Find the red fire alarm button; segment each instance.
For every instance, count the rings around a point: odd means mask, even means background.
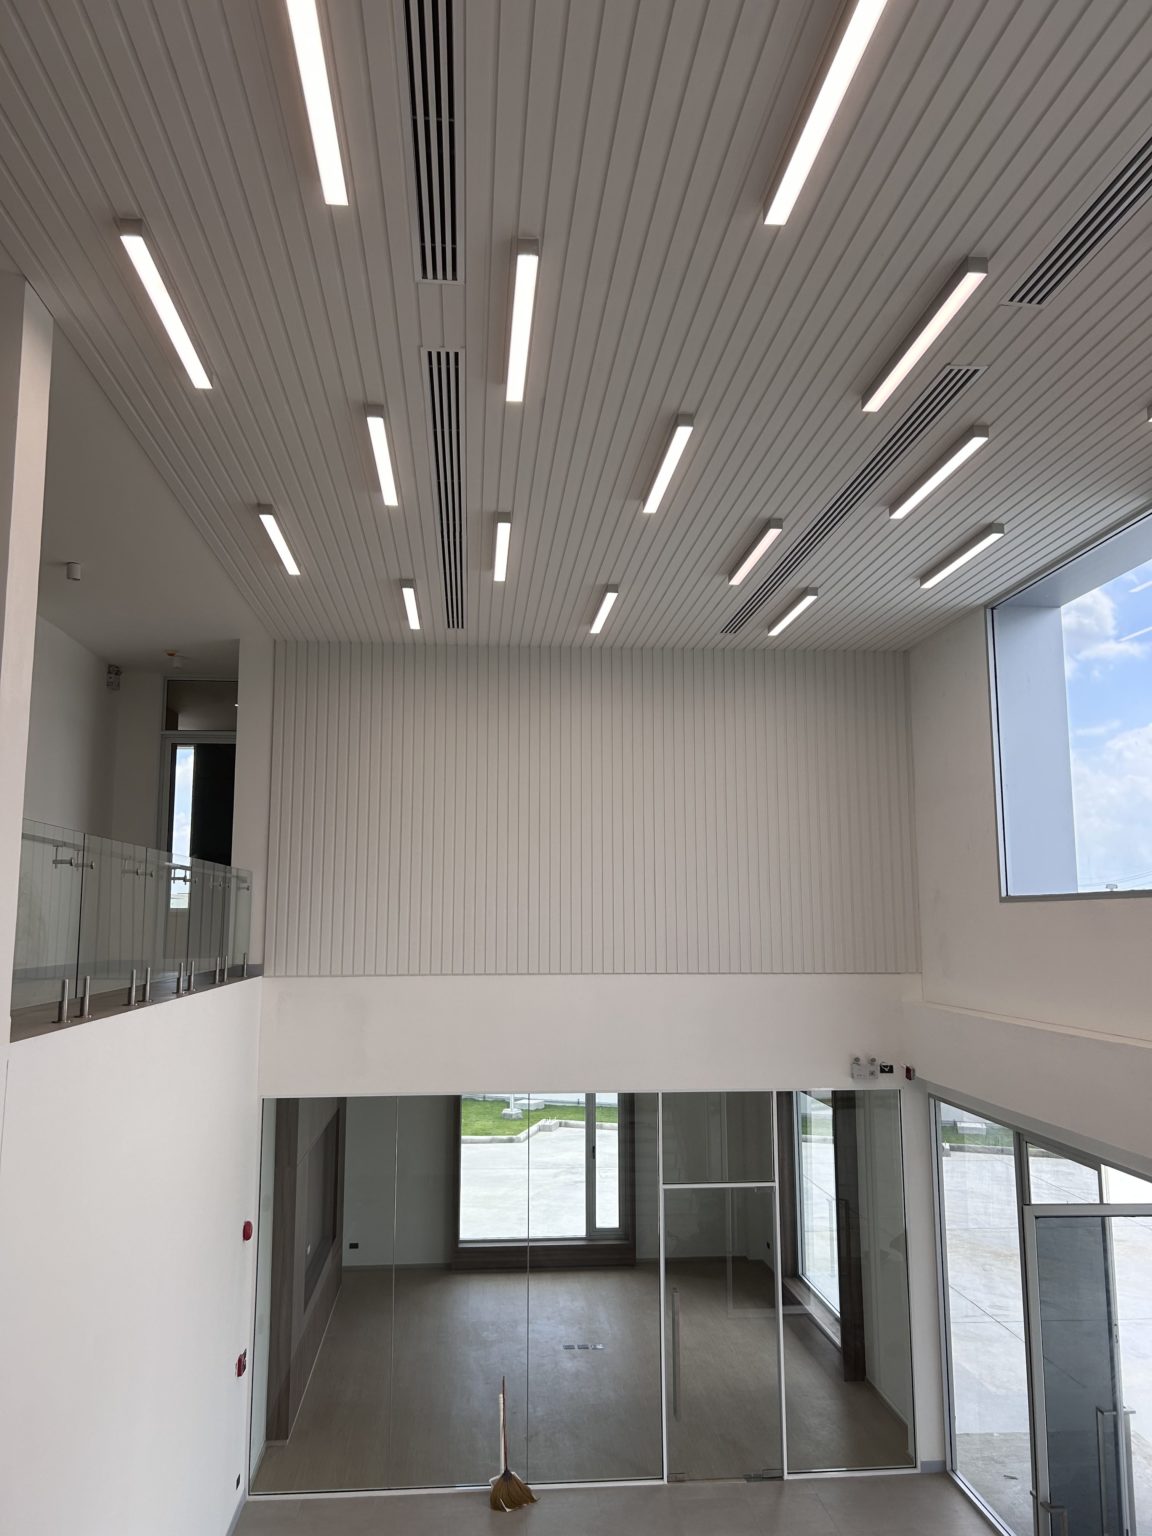
[[[236,1376],[241,1377],[245,1374],[247,1367],[247,1351],[245,1350],[238,1356],[236,1364]]]
[[[242,1230],[243,1240],[246,1242],[252,1239],[254,1228],[251,1220],[245,1220]]]

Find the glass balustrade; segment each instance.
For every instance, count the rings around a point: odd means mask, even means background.
[[[23,827],[12,997],[13,1037],[221,983],[248,974],[251,877],[249,871],[194,859],[180,862],[164,851],[27,820]]]

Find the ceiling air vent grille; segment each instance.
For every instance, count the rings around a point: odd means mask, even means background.
[[[464,628],[464,531],[461,378],[461,352],[453,350],[433,350],[426,353],[434,481],[436,489],[447,627],[454,630]]]
[[[860,504],[880,480],[930,427],[984,369],[977,367],[950,367],[943,370],[922,393],[853,478],[777,563],[765,579],[724,626],[723,634],[738,633],[770,598],[782,587],[853,509]]]
[[[1024,305],[1042,305],[1078,271],[1152,192],[1152,138],[1148,138],[1137,150],[1010,295],[1006,303]]]
[[[451,283],[459,280],[458,255],[456,67],[453,15],[454,0],[404,0],[404,6],[421,279]]]

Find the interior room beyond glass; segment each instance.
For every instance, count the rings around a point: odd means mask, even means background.
[[[877,1090],[665,1094],[577,1090],[268,1101],[263,1120],[251,1483],[254,1494],[481,1485],[495,1475],[496,1390],[507,1379],[511,1463],[533,1483],[779,1477],[787,1470],[913,1467],[915,1460],[899,1091]]]

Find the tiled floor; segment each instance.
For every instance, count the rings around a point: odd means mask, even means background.
[[[813,1536],[988,1536],[990,1527],[946,1476],[909,1476],[757,1483],[697,1483],[663,1486],[543,1491],[537,1504],[522,1512],[495,1514],[488,1509],[486,1493],[476,1492],[326,1500],[250,1501],[239,1522],[237,1536],[458,1536],[590,1536]]]

